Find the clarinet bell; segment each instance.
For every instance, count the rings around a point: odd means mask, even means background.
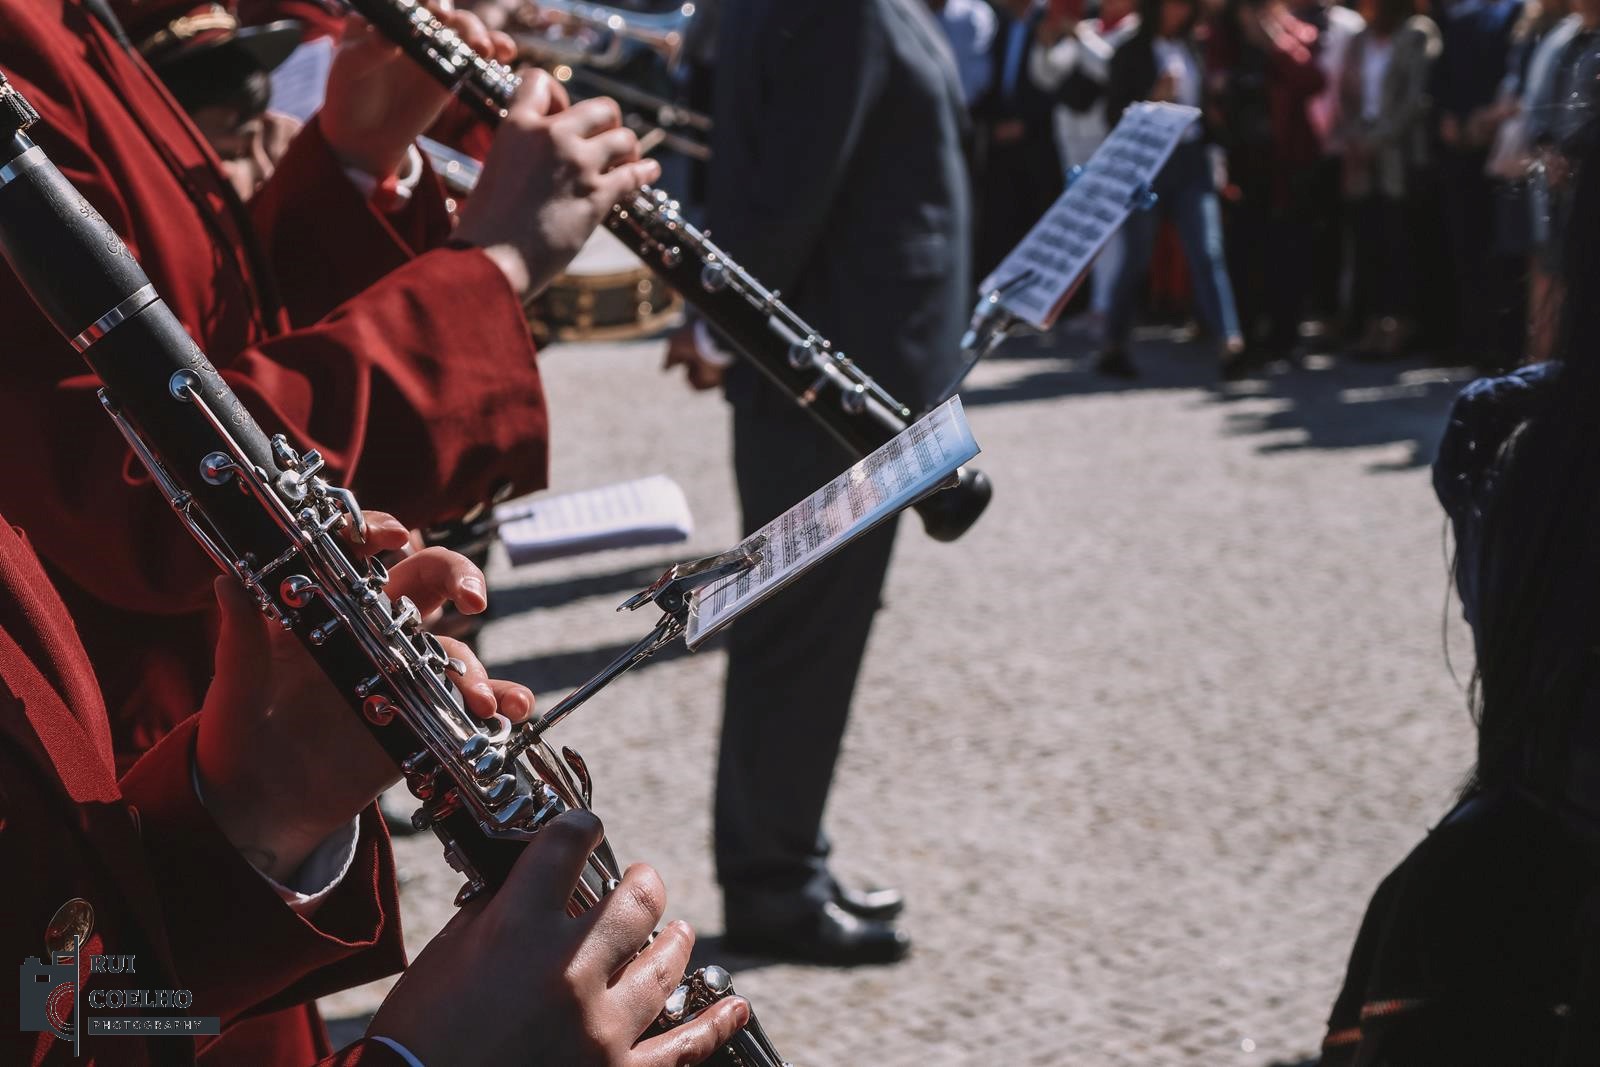
[[[955,484],[948,488],[936,491],[915,505],[928,535],[937,541],[948,542],[956,540],[974,524],[986,509],[992,497],[992,482],[984,472],[976,468],[964,465],[957,471]]]

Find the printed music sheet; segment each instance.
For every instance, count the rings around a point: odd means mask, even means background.
[[[692,535],[693,523],[688,502],[680,485],[663,474],[621,483],[558,495],[540,494],[499,504],[494,510],[499,536],[514,566],[611,549],[682,542]]]
[[[692,598],[685,642],[693,651],[711,635],[794,580],[813,565],[950,480],[957,470],[980,452],[967,423],[959,397],[954,396],[743,542],[765,538],[759,566],[696,591]]]
[[[320,108],[324,99],[335,50],[334,42],[326,38],[321,38],[299,46],[271,75],[270,109],[305,122]]]
[[[1001,292],[1000,304],[1019,319],[1040,331],[1048,329],[1065,306],[1073,290],[1102,248],[1134,209],[1141,190],[1153,182],[1186,130],[1201,116],[1197,108],[1164,103],[1143,102],[1130,106],[1108,138],[1089,160],[1078,177],[1020,243],[981,284],[981,293]]]

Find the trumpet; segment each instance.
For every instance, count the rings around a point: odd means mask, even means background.
[[[696,11],[695,3],[683,2],[676,9],[662,13],[636,12],[578,0],[539,0],[520,9],[520,21],[525,28],[507,30],[521,51],[540,62],[614,69],[626,61],[629,44],[642,46],[658,54],[670,72],[682,59],[687,33]],[[591,32],[593,43],[586,44],[579,35],[556,39],[542,32],[551,13],[557,16],[557,23]]]

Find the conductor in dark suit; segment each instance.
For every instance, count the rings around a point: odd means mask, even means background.
[[[742,0],[724,5],[716,82],[715,130],[707,220],[716,241],[902,401],[918,411],[937,399],[959,368],[959,341],[972,300],[963,96],[947,41],[922,0]],[[715,813],[716,862],[724,897],[730,949],[840,964],[898,960],[910,943],[892,922],[902,906],[898,892],[846,890],[830,873],[823,813],[858,673],[889,562],[896,529],[887,523],[840,553],[732,628]],[[852,459],[785,395],[742,363],[726,369],[726,392],[734,410],[734,456],[745,531],[754,531],[842,471]],[[669,364],[686,363],[693,383],[709,388],[723,373],[683,331],[669,348]]]

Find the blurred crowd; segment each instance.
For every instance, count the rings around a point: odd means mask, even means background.
[[[1580,153],[1597,61],[1591,40],[1600,24],[1600,0],[1268,0],[926,0],[948,36],[968,109],[975,202],[974,276],[980,280],[1024,236],[1133,101],[1164,100],[1200,107],[1203,116],[1155,184],[1156,206],[1135,216],[1102,254],[1072,306],[1076,328],[1097,340],[1102,373],[1137,377],[1128,341],[1142,316],[1200,329],[1216,344],[1223,375],[1234,378],[1319,350],[1379,359],[1414,353],[1490,371],[1550,355],[1568,161]],[[262,180],[293,129],[268,103],[268,73],[298,40],[260,25],[240,36],[253,58],[195,48],[196,39],[138,42],[237,174],[242,193]],[[650,87],[704,107],[715,70],[716,34],[694,33],[680,84]],[[241,22],[261,24],[288,13],[301,21],[298,38],[315,37],[332,10],[314,1],[240,4]],[[491,0],[474,6],[490,25],[505,25],[508,5]],[[704,0],[695,28],[716,26],[718,3]],[[694,197],[704,183],[692,172],[674,183]]]
[[[1578,154],[1595,81],[1593,39],[1600,17],[1596,0],[1356,0],[1355,6],[1312,0],[929,0],[949,34],[974,122],[978,277],[997,262],[1059,193],[1065,175],[1088,160],[1126,105],[1137,100],[1167,100],[1199,107],[1204,115],[1159,180],[1157,208],[1132,222],[1101,258],[1077,305],[1102,345],[1099,366],[1108,375],[1137,375],[1127,345],[1134,314],[1194,315],[1220,348],[1224,374],[1238,375],[1321,348],[1381,359],[1411,352],[1490,370],[1549,355],[1569,158]]]

